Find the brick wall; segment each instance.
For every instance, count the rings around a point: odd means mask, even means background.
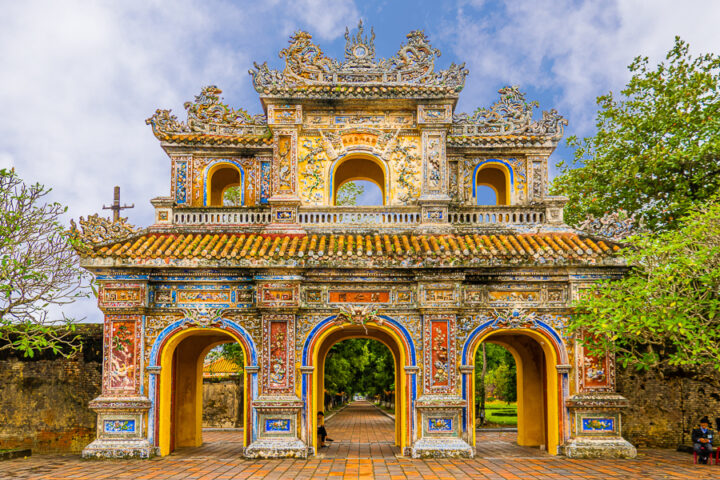
[[[205,379],[203,383],[203,427],[224,428],[239,428],[243,426],[243,418],[242,414],[243,404],[243,390],[242,377],[238,377],[240,378],[223,380]]]
[[[699,419],[707,414],[715,429],[715,418],[720,416],[720,389],[698,382],[681,378],[662,378],[656,373],[640,373],[618,367],[617,378],[617,390],[630,401],[630,407],[623,414],[623,435],[629,441],[638,447],[660,447],[675,448],[681,445],[689,445],[691,429],[696,427]]]
[[[37,453],[62,452],[78,452],[95,438],[96,414],[87,408],[88,402],[100,394],[101,378],[102,325],[83,325],[80,330],[83,346],[82,353],[69,360],[47,353],[31,358],[17,357],[8,350],[0,351],[0,448],[30,448]]]

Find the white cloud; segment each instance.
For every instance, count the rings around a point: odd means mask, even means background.
[[[190,0],[168,2],[152,0],[86,2],[82,0],[30,1],[4,2],[0,25],[0,104],[4,109],[0,121],[0,168],[13,166],[27,182],[41,182],[53,188],[52,198],[69,206],[68,217],[75,218],[100,211],[100,207],[111,202],[113,185],[121,185],[123,202],[135,202],[135,209],[122,212],[135,224],[145,226],[152,223],[151,197],[169,194],[169,161],[144,121],[158,108],[170,108],[183,120],[183,103],[199,92],[202,85],[215,84],[222,88],[228,103],[257,112],[261,108],[247,72],[253,61],[276,57],[278,48],[287,40],[277,32],[302,28],[316,32],[320,37],[333,38],[342,35],[344,23],[355,24],[359,15],[351,0],[337,2],[312,0],[260,3]],[[98,318],[90,300],[69,308],[77,315]]]
[[[693,0],[687,2],[628,0],[609,2],[561,0],[506,0],[501,2],[461,2],[457,9],[454,52],[467,62],[471,72],[464,97],[482,101],[480,105],[490,104],[496,100],[496,87],[503,84],[519,84],[524,87],[558,92],[555,104],[546,107],[557,107],[571,117],[571,128],[582,134],[591,133],[595,109],[595,97],[610,90],[619,91],[630,77],[626,67],[636,55],[648,55],[653,63],[659,61],[672,46],[676,34],[690,43],[694,52],[716,51],[720,42],[720,29],[716,27],[720,14],[720,2]]]

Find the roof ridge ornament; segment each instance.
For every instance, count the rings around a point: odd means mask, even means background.
[[[87,220],[80,216],[78,221],[80,229],[73,219],[70,220],[70,236],[79,241],[83,246],[88,247],[94,246],[110,242],[119,242],[127,239],[138,233],[139,229],[128,223],[126,217],[120,217],[117,221],[113,221],[108,218],[102,217],[98,214],[88,215]]]
[[[538,121],[533,121],[533,109],[539,106],[537,101],[527,102],[524,93],[520,91],[518,86],[507,86],[499,89],[500,98],[489,110],[483,107],[478,108],[471,116],[466,113],[457,114],[453,115],[453,135],[472,135],[476,136],[503,135],[527,135],[545,136],[560,140],[564,133],[564,126],[568,124],[567,120],[557,113],[556,109],[542,112],[542,119]]]
[[[360,64],[370,63],[374,60],[375,54],[375,50],[374,41],[375,37],[374,28],[371,27],[371,31],[369,39],[366,34],[363,38],[364,29],[362,19],[360,19],[358,25],[356,34],[352,37],[348,27],[346,27],[345,36],[346,41],[345,52],[345,59],[348,64],[352,62]]]
[[[178,121],[177,117],[171,114],[171,110],[158,109],[152,117],[146,119],[146,124],[151,125],[155,136],[162,140],[167,139],[169,134],[201,134],[224,135],[262,135],[267,133],[267,119],[263,114],[251,115],[245,110],[241,108],[235,109],[222,102],[221,94],[222,90],[213,84],[202,88],[200,94],[195,96],[194,102],[185,102],[184,107],[187,112],[187,123]]]
[[[415,30],[407,34],[407,43],[401,45],[396,55],[388,59],[375,60],[374,30],[371,29],[370,37],[364,34],[364,26],[360,20],[357,33],[353,34],[346,28],[345,62],[341,63],[336,60],[326,57],[320,48],[312,42],[312,35],[303,31],[298,31],[290,37],[290,45],[279,53],[286,63],[282,72],[270,69],[266,62],[261,65],[254,63],[254,69],[249,70],[256,90],[261,93],[270,93],[274,91],[301,90],[313,86],[338,86],[349,85],[391,87],[397,86],[412,87],[445,87],[456,93],[462,90],[468,72],[465,68],[465,64],[457,65],[452,63],[447,70],[436,71],[434,62],[441,54],[440,50],[431,46],[423,30]]]

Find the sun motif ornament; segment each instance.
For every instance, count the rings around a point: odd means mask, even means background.
[[[367,324],[373,322],[380,326],[384,325],[384,320],[377,315],[378,309],[373,309],[370,305],[360,306],[351,305],[341,307],[336,317],[336,324],[341,325],[348,324],[362,326],[367,334]]]

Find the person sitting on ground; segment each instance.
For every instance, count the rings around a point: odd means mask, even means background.
[[[707,416],[705,416],[699,420],[699,427],[692,430],[692,439],[694,451],[698,454],[698,463],[707,464],[709,456],[711,455],[713,450],[712,445],[714,433],[709,427],[710,422]]]
[[[331,442],[334,440],[327,437],[327,432],[324,425],[324,413],[320,410],[317,415],[317,429],[318,441],[320,448],[327,447],[327,444],[324,442]]]

